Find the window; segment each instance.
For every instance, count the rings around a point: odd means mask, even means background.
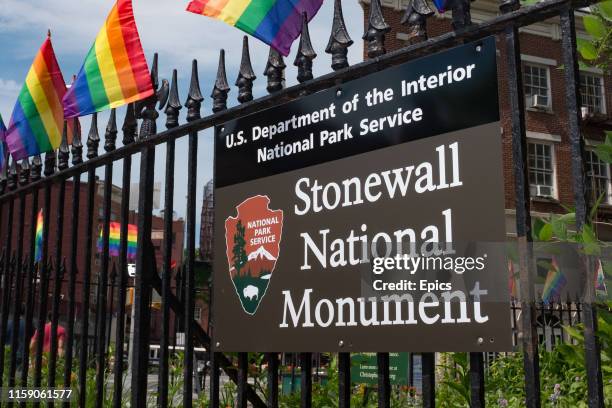
[[[587,187],[591,193],[593,200],[597,200],[603,193],[604,195],[603,202],[610,202],[610,170],[608,164],[600,160],[593,150],[587,150],[586,154],[587,162]]]
[[[198,321],[198,323],[201,319],[202,315],[202,308],[200,307],[195,307],[194,310],[194,320]]]
[[[529,64],[525,64],[523,70],[524,90],[527,108],[539,108],[546,109],[550,108],[550,98],[549,69],[545,66]]]
[[[536,143],[530,142],[528,145],[528,156],[530,191],[532,196],[536,197],[555,197],[555,179],[553,158],[553,145],[545,143]]]
[[[605,107],[604,94],[603,79],[600,75],[581,72],[580,76],[581,98],[582,106],[588,109],[588,113],[605,114]]]

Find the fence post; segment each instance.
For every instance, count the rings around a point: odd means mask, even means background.
[[[51,198],[51,193],[52,185],[49,180],[44,187],[43,210],[43,222],[41,259],[39,263],[40,267],[40,285],[39,300],[38,323],[36,341],[36,350],[34,370],[34,387],[40,387],[42,382],[42,370],[44,339],[44,335],[46,323],[48,295],[49,276],[53,269],[53,265],[49,256],[49,242]],[[55,173],[56,165],[56,155],[55,151],[45,153],[45,163],[44,174],[46,178],[50,177]],[[39,403],[34,402],[34,407],[39,406]]]
[[[238,388],[237,395],[236,408],[247,408],[246,389],[248,378],[248,353],[244,352],[240,352],[238,355],[238,379],[237,384]]]
[[[168,407],[169,365],[169,355],[168,350],[170,339],[170,313],[169,298],[171,291],[171,272],[173,236],[174,188],[175,150],[175,138],[170,138],[166,144],[165,192],[164,197],[164,236],[162,278],[162,317],[162,335],[160,347],[160,364],[158,382],[159,399],[158,403],[161,408]],[[170,129],[178,126],[178,120],[179,112],[182,107],[179,97],[176,68],[173,73],[168,103],[165,112],[167,117],[166,128]]]
[[[278,397],[279,389],[278,384],[279,362],[278,353],[271,352],[273,353],[267,353],[268,367],[268,373],[267,377],[268,387],[268,395],[267,404],[268,408],[278,408]]]
[[[306,352],[300,353],[301,383],[300,382],[301,390],[301,408],[310,408],[312,405],[312,353]]]
[[[378,408],[390,408],[390,397],[391,389],[390,385],[389,364],[389,353],[377,353],[378,379]]]
[[[194,317],[194,304],[195,286],[194,277],[195,247],[195,220],[197,164],[198,134],[196,130],[189,133],[188,156],[187,203],[187,223],[186,227],[187,253],[187,258],[185,280],[185,340],[184,391],[183,402],[185,406],[190,407],[192,399],[193,375],[193,333],[192,324]],[[197,61],[193,60],[192,73],[189,93],[185,105],[188,110],[186,121],[190,122],[200,118],[200,109],[203,98],[201,94],[198,76]]]
[[[576,212],[576,227],[579,232],[588,223],[589,205],[585,182],[584,141],[580,132],[581,106],[580,96],[578,63],[576,46],[575,18],[573,9],[568,6],[560,15],[564,69],[564,75],[568,116],[569,137],[571,149],[572,179]],[[583,305],[586,373],[588,388],[588,401],[589,407],[600,407],[604,404],[600,349],[599,340],[597,336],[597,309],[594,296],[593,263],[589,261],[588,257],[583,257],[581,264],[581,270],[586,287]]]
[[[525,376],[526,406],[530,408],[540,407],[540,391],[538,341],[536,330],[533,278],[535,267],[533,260],[532,231],[530,208],[530,197],[527,160],[527,145],[525,119],[524,94],[520,54],[519,33],[518,28],[514,25],[505,29],[506,67],[506,82],[509,92],[511,118],[512,150],[514,170],[517,239],[519,259],[519,268],[521,316],[520,330],[522,337]],[[500,12],[509,13],[520,8],[519,0],[503,0],[500,4]]]
[[[71,203],[71,222],[69,259],[70,259],[69,267],[68,300],[68,311],[66,335],[65,365],[63,378],[65,387],[69,389],[72,381],[72,373],[74,342],[75,298],[77,266],[78,241],[78,222],[80,206],[80,174],[73,176],[72,185],[73,191]],[[73,140],[71,152],[72,154],[72,164],[75,165],[82,163],[82,155],[81,130],[78,117],[73,120]],[[92,115],[92,126],[97,124],[97,114]],[[70,401],[64,401],[61,406],[68,408],[70,405]]]
[[[423,406],[425,408],[431,408],[435,407],[435,353],[421,353],[422,377],[422,384]]]
[[[4,247],[4,260],[2,280],[2,284],[0,290],[2,297],[0,300],[0,339],[2,344],[4,344],[4,334],[6,330],[8,320],[10,280],[11,274],[10,265],[12,238],[14,203],[14,198],[10,197],[7,218],[8,222],[7,225],[5,242]],[[0,353],[0,387],[3,387],[4,369],[4,352]],[[9,174],[7,184],[10,190],[16,189],[16,179]],[[13,167],[16,175],[16,164],[13,159],[9,165]],[[8,159],[5,166],[9,166]]]
[[[56,268],[55,271],[52,301],[51,335],[49,360],[48,367],[48,387],[55,387],[58,346],[57,332],[58,328],[60,298],[63,276],[65,272],[65,260],[62,259],[63,232],[66,180],[63,176],[59,181],[56,208],[56,231],[55,264]],[[58,152],[58,169],[61,171],[69,168],[68,123],[64,120],[62,139]]]
[[[14,387],[17,364],[17,353],[19,345],[19,341],[25,341],[25,338],[20,340],[19,336],[21,322],[25,323],[25,316],[21,316],[23,312],[22,308],[23,276],[27,267],[23,264],[24,228],[26,194],[22,192],[19,196],[19,208],[17,218],[17,248],[15,282],[15,298],[13,307],[12,324],[12,335],[10,339],[5,339],[4,343],[0,342],[0,344],[6,344],[6,341],[10,341],[11,348],[8,383],[8,387]],[[27,185],[29,181],[29,162],[27,158],[22,160],[21,166],[20,181],[21,186]],[[8,407],[13,407],[10,401]],[[7,315],[10,311],[6,310]]]
[[[145,408],[147,401],[147,384],[150,337],[150,305],[152,289],[151,277],[155,273],[150,258],[154,250],[151,246],[154,177],[155,151],[155,146],[146,146],[141,149],[140,166],[138,221],[135,288],[134,303],[134,320],[133,351],[131,369],[131,406],[135,408]],[[136,116],[143,118],[138,139],[140,141],[145,140],[156,133],[156,119],[158,115],[155,106],[157,99],[157,94],[155,93],[148,98],[135,105]],[[151,80],[153,88],[156,92],[158,87],[157,66],[157,54],[155,54],[151,70]]]
[[[350,375],[351,366],[350,353],[346,352],[339,352],[338,355],[339,386],[339,408],[350,408],[351,383],[351,373]]]
[[[471,401],[470,408],[485,408],[485,396],[484,373],[483,352],[473,352],[469,353],[470,361],[470,387]]]
[[[35,188],[32,193],[32,205],[30,217],[29,252],[27,271],[26,281],[27,285],[25,311],[25,339],[32,338],[32,331],[31,322],[33,317],[35,285],[34,279],[35,277],[35,265],[34,260],[37,210],[38,204],[38,188]],[[30,181],[33,182],[40,180],[42,168],[42,162],[40,156],[38,155],[33,157],[31,166]],[[23,364],[21,372],[21,385],[27,384],[29,368],[29,364]],[[22,351],[22,362],[29,361],[29,347],[24,347]]]

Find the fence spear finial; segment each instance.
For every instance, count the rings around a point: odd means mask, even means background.
[[[18,176],[17,164],[15,160],[11,157],[10,164],[7,166],[9,167],[8,174],[8,186],[9,190],[13,190],[17,188]]]
[[[63,127],[62,137],[60,145],[58,151],[58,168],[60,171],[68,168],[69,157],[68,134],[68,127],[67,120],[64,120]]]
[[[200,111],[202,102],[204,98],[201,93],[199,81],[198,69],[197,60],[194,59],[192,63],[192,70],[188,95],[185,105],[187,109],[187,121],[190,122],[199,119],[201,116]]]
[[[166,124],[166,128],[170,129],[178,126],[179,124],[178,119],[180,111],[182,107],[180,100],[178,88],[177,71],[175,68],[173,71],[171,84],[169,93],[169,97],[167,105],[165,111],[167,117]]]
[[[30,165],[29,160],[28,158],[24,158],[21,162],[20,168],[20,172],[19,181],[20,185],[26,185],[29,183],[30,169]]]
[[[114,107],[111,111],[108,123],[106,129],[105,133],[105,137],[104,150],[108,152],[115,150],[116,146],[116,140],[118,131],[117,127],[116,118],[116,110]]]
[[[263,75],[267,77],[267,91],[270,93],[276,92],[283,89],[285,85],[285,71],[286,65],[282,56],[277,50],[272,47],[270,49],[268,59]]]
[[[253,70],[251,62],[248,41],[248,37],[244,35],[243,42],[242,55],[238,77],[235,84],[239,88],[238,101],[242,103],[250,101],[253,99],[252,91],[253,83],[256,78],[256,76]]]
[[[409,0],[404,14],[400,22],[403,25],[408,25],[408,40],[410,44],[423,41],[428,38],[427,32],[426,19],[435,12],[431,9],[426,0]]]
[[[384,18],[381,5],[380,0],[371,0],[370,5],[370,10],[368,22],[368,27],[362,38],[366,41],[366,47],[368,58],[374,58],[385,54],[386,50],[384,45],[386,33],[390,31],[391,27],[386,22]]]
[[[72,159],[72,164],[75,165],[82,163],[83,159],[82,158],[83,145],[81,139],[81,128],[79,119],[77,117],[73,118],[72,137],[72,145],[71,149]],[[92,120],[93,122],[93,115]]]
[[[54,174],[56,170],[56,152],[53,150],[50,151],[45,153],[44,169],[44,173],[45,177],[48,177]]]
[[[41,154],[38,154],[33,157],[31,165],[31,170],[30,179],[32,182],[40,180],[41,176],[42,168],[42,159],[40,155]]]
[[[332,55],[332,69],[336,71],[349,66],[347,59],[348,49],[353,43],[347,30],[343,17],[341,0],[334,0],[334,13],[332,26],[332,30],[325,52]]]
[[[312,67],[313,63],[312,62],[316,57],[317,55],[312,45],[309,33],[308,24],[308,16],[304,11],[302,22],[302,30],[301,32],[299,46],[296,57],[294,61],[294,66],[298,67],[298,74],[297,78],[300,83],[313,79]]]
[[[122,141],[123,145],[127,145],[134,142],[137,134],[137,129],[138,125],[135,112],[135,103],[131,103],[127,105],[123,126],[122,127],[123,137]]]
[[[157,133],[156,120],[159,116],[155,106],[162,96],[159,92],[158,65],[158,54],[155,52],[150,74],[152,86],[154,93],[145,99],[136,103],[135,105],[136,117],[144,119],[140,127],[139,140],[144,140]]]
[[[88,159],[92,159],[98,156],[98,148],[100,140],[98,129],[97,118],[97,112],[93,112],[91,119],[91,123],[86,144],[87,146],[87,155],[86,155]]]
[[[501,0],[499,4],[500,11],[503,13],[509,13],[509,12],[517,10],[520,6],[520,1],[518,0]]]
[[[211,96],[213,99],[213,112],[217,112],[227,109],[227,104],[228,94],[230,90],[230,87],[228,83],[227,78],[225,66],[225,50],[221,48],[219,56],[219,63],[214,86]]]
[[[472,24],[471,18],[470,5],[470,0],[453,0],[449,3],[452,10],[452,26],[455,31],[462,29]]]

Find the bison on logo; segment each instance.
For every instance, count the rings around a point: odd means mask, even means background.
[[[278,258],[283,222],[283,211],[269,209],[270,198],[266,196],[259,195],[248,198],[236,207],[237,217],[228,217],[225,222],[226,251],[230,276],[244,311],[249,314],[254,315],[266,292]]]

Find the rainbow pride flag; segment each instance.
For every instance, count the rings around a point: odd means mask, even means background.
[[[547,304],[556,301],[560,301],[561,291],[566,286],[567,280],[564,274],[560,272],[557,264],[555,259],[553,258],[551,262],[551,266],[547,274],[542,295],[543,302]]]
[[[41,208],[38,214],[37,219],[35,237],[35,262],[40,262],[42,259],[43,233],[43,228],[44,222],[43,213],[43,209]]]
[[[62,99],[66,92],[66,86],[53,49],[50,36],[48,36],[35,58],[20,92],[13,112],[5,138],[10,152],[16,161],[27,157],[57,149],[61,142],[64,118],[62,106]]]
[[[121,224],[118,222],[110,222],[109,229],[109,255],[112,256],[118,257],[120,252],[120,236]],[[127,251],[127,260],[133,260],[136,258],[137,244],[137,226],[132,224],[128,224]],[[103,231],[101,228],[97,244],[98,253],[103,253]]]
[[[251,35],[270,45],[286,57],[294,40],[301,34],[303,13],[306,13],[308,20],[312,19],[318,11],[322,4],[322,0],[191,0],[186,11],[218,19]]]
[[[134,17],[131,0],[117,0],[86,57],[83,65],[73,84],[63,99],[64,111],[66,118],[81,116],[108,109],[117,107],[143,99],[154,93],[146,59],[143,51]]]

